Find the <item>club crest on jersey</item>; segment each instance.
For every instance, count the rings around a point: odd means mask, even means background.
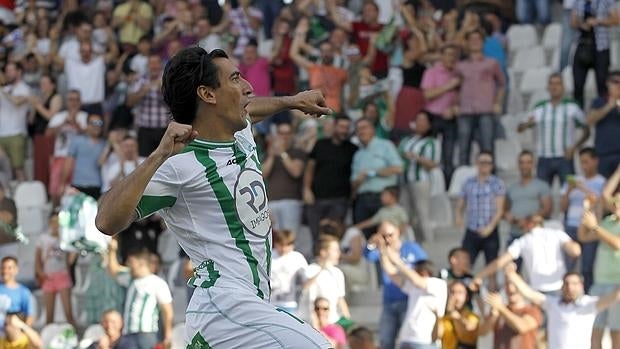
[[[244,168],[239,175],[235,187],[235,199],[236,209],[239,220],[247,231],[256,236],[264,238],[268,235],[271,229],[271,223],[269,215],[269,210],[266,191],[262,176],[258,171],[250,168]]]

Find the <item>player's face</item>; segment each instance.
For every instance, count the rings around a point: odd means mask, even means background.
[[[223,58],[218,58],[213,61],[218,66],[220,85],[214,92],[216,100],[216,115],[224,117],[234,132],[245,128],[247,124],[247,106],[253,93],[253,89],[250,83],[242,77],[239,71],[229,59]]]

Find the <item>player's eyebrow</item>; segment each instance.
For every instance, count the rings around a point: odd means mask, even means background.
[[[241,71],[234,71],[234,72],[230,74],[229,78],[232,79],[239,77],[241,75],[240,72]]]

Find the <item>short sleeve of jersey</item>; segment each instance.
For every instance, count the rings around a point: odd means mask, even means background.
[[[136,208],[138,218],[144,218],[154,213],[159,210],[172,207],[176,202],[180,186],[180,181],[176,171],[171,164],[170,161],[166,161],[156,172],[148,184]]]
[[[568,107],[570,108],[570,114],[576,127],[586,127],[586,124],[585,115],[582,109],[575,103],[570,103]]]
[[[172,299],[171,292],[168,286],[164,280],[160,278],[156,278],[159,284],[156,290],[155,297],[156,295],[157,303],[160,304],[168,304],[172,302]]]

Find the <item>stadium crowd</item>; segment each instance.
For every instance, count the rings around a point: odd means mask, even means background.
[[[124,0],[116,1],[0,0],[0,329],[0,349],[91,347],[105,349],[174,347],[175,300],[188,301],[193,289],[178,284],[192,277],[193,267],[156,215],[137,222],[111,240],[105,251],[65,251],[61,231],[64,194],[77,190],[96,199],[137,167],[157,146],[171,118],[160,90],[164,64],[183,47],[198,45],[207,50],[224,47],[258,96],[289,95],[308,89],[320,89],[334,114],[312,118],[294,111],[281,113],[253,127],[268,193],[273,228],[272,303],[320,330],[338,348],[475,348],[480,338],[492,333],[493,348],[601,348],[604,331],[609,330],[613,348],[620,348],[620,141],[620,72],[612,68],[614,27],[620,25],[620,12],[612,0],[563,0],[469,1],[447,0]],[[49,217],[42,231],[28,232],[31,256],[16,253],[26,241],[13,235],[20,216],[20,201],[12,199],[19,186],[31,180],[42,183],[49,198]],[[370,321],[353,317],[349,305],[355,295],[378,289],[383,293],[377,329],[359,325]],[[447,260],[433,260],[427,247],[440,241],[447,227],[462,242],[457,246],[443,246]],[[547,35],[551,27],[558,29],[551,46],[521,45],[526,31]],[[44,333],[54,322],[66,322],[72,330],[52,342]],[[543,68],[529,64],[540,50],[545,54]],[[32,273],[20,268],[22,260],[32,260]],[[594,83],[587,83],[588,70],[594,71]],[[534,76],[534,89],[522,88]],[[97,323],[101,332],[86,336]],[[474,268],[482,251],[485,263]],[[62,315],[54,309],[59,295]],[[77,334],[89,340],[77,343]]]

